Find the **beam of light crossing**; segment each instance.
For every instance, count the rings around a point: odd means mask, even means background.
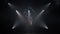
[[[30,12],[30,10],[28,10],[28,21],[31,26],[32,24],[32,18]]]
[[[22,20],[24,19],[20,12],[17,10],[16,11],[16,12],[19,18]]]
[[[24,18],[18,10],[16,10],[16,12],[18,16],[18,17],[22,22],[26,22],[25,18]]]
[[[45,10],[42,10],[37,16],[35,19],[35,20],[39,19],[40,15],[41,16]]]
[[[20,14],[18,10],[16,10],[16,12],[19,18],[24,22],[23,19],[22,15]],[[21,23],[17,23],[17,22],[13,25],[12,29],[16,29],[14,28],[16,27]]]
[[[52,4],[50,3],[48,3],[48,6]]]
[[[45,7],[45,9],[40,12],[37,16],[36,19],[38,19],[43,13],[49,6],[51,3],[48,3]]]
[[[45,6],[44,10],[43,10],[39,13],[35,19],[36,20],[38,20],[46,9],[48,8],[51,3],[49,3]],[[48,29],[48,28],[45,23],[41,23],[44,24],[40,26],[43,27],[47,29]]]

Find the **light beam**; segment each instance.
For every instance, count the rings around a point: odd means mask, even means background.
[[[24,19],[20,12],[17,10],[16,11],[16,12],[19,18],[22,20]]]
[[[47,25],[46,27],[45,25],[44,28],[48,29]]]
[[[32,24],[32,18],[30,12],[30,10],[28,10],[28,21],[31,26]]]
[[[16,12],[18,15],[19,16],[21,17],[21,15],[18,11],[17,9]]]
[[[13,26],[12,29],[15,29],[16,26]]]
[[[14,4],[8,3],[9,7],[14,10],[18,9],[15,7],[17,6],[12,5]]]
[[[7,4],[10,6],[12,6],[12,4],[10,3]]]
[[[42,27],[46,29],[48,29],[47,25],[43,22],[41,22],[40,25],[40,27]]]
[[[52,4],[50,3],[49,2],[47,6],[50,6]]]
[[[35,19],[35,20],[39,19],[40,15],[41,16],[45,10],[42,10],[37,16]]]
[[[18,10],[16,10],[16,12],[18,16],[18,17],[22,22],[26,22],[25,18],[24,18]]]

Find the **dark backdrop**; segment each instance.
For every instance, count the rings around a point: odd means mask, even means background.
[[[54,33],[58,34],[60,30],[60,13],[59,15],[60,11],[60,6],[59,8],[60,4],[58,5],[56,4],[57,2],[53,0],[2,0],[1,4],[1,8],[2,10],[0,12],[0,16],[1,20],[0,18],[1,22],[0,21],[1,26],[0,28],[1,28],[0,32],[1,30],[1,34],[17,34],[18,30],[17,32],[15,28],[15,30],[12,30],[11,27],[12,27],[14,22],[16,18],[16,15],[14,11],[10,9],[9,5],[8,7],[8,2],[9,2],[22,8],[23,7],[32,6],[34,10],[35,9],[40,9],[38,8],[50,2],[52,3],[48,9],[47,11],[47,15],[44,16],[45,21],[47,25],[49,28],[48,30],[39,28],[40,27],[34,28],[36,29],[35,32],[42,34],[56,34]],[[21,30],[23,30],[24,29],[20,30],[20,31],[18,34],[22,33],[21,32],[25,32]],[[44,30],[42,32],[39,30]],[[60,3],[60,2],[59,1],[59,3]]]

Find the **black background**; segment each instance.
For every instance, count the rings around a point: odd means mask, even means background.
[[[0,28],[1,28],[0,32],[1,30],[1,34],[17,34],[17,32],[19,31],[13,30],[11,28],[13,25],[14,21],[16,17],[15,13],[13,12],[12,11],[8,5],[8,2],[10,2],[14,4],[15,5],[19,6],[20,7],[24,7],[31,6],[36,9],[37,9],[42,6],[50,2],[52,3],[48,9],[47,11],[48,15],[45,16],[46,22],[46,23],[49,28],[46,32],[45,28],[42,32],[38,31],[42,29],[37,28],[36,27],[37,31],[35,29],[35,33],[38,32],[36,33],[45,34],[59,34],[60,30],[60,6],[59,8],[60,4],[58,5],[56,4],[57,2],[53,0],[2,0],[1,5],[1,9],[3,10],[0,11],[1,23],[0,21],[1,27]],[[18,34],[23,33],[21,31],[23,30],[23,28]],[[60,2],[59,1],[59,3],[60,3]]]

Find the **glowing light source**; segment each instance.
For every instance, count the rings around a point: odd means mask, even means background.
[[[32,24],[32,18],[30,12],[30,10],[28,10],[28,20],[29,24],[33,25]]]
[[[37,16],[35,19],[36,20],[40,17],[45,10],[42,10]]]
[[[16,25],[15,25],[11,28],[14,29],[15,29]]]
[[[19,16],[21,17],[21,15],[18,11],[17,9],[16,12],[18,15]]]
[[[28,17],[30,17],[30,10],[28,10]]]
[[[30,25],[32,25],[32,19],[31,14],[29,9],[28,11],[28,20],[27,20]],[[17,9],[16,12],[20,19],[24,22],[25,22],[23,17],[19,11]],[[43,10],[36,16],[35,20],[39,19],[43,13],[44,13],[45,9]],[[47,25],[42,23],[41,27],[43,27],[47,29],[49,28],[46,26]],[[11,28],[13,29],[17,26],[15,25]],[[52,3],[49,3],[46,7],[50,5]],[[12,6],[9,2],[8,5]],[[18,24],[17,23],[17,25],[18,25]]]
[[[48,6],[52,4],[50,3],[48,3]]]
[[[43,26],[47,29],[49,28],[47,26]]]
[[[9,6],[14,6],[10,3],[8,3]]]
[[[21,12],[20,14],[18,10],[16,10],[16,12],[19,18],[22,22],[26,22],[26,21],[22,15],[21,16]]]

